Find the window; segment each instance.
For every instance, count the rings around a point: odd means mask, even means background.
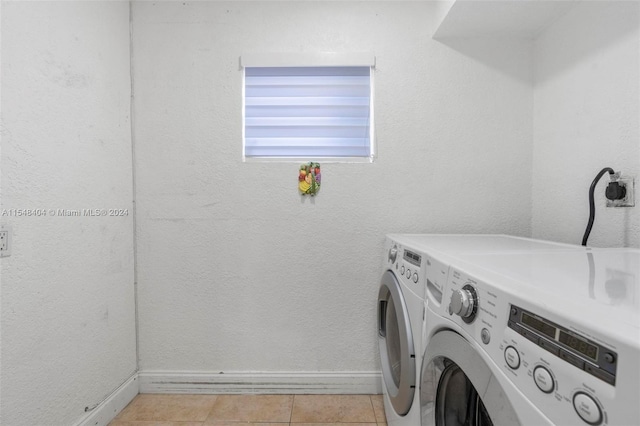
[[[293,61],[289,55],[261,60],[242,59],[244,75],[243,116],[243,154],[245,159],[332,159],[337,161],[372,160],[374,156],[373,119],[373,56],[363,61],[361,57],[347,58],[333,54],[329,56],[317,56],[302,58],[298,54]]]

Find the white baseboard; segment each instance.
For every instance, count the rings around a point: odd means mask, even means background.
[[[73,426],[107,426],[115,416],[127,406],[139,392],[139,386],[138,375],[136,373],[131,377],[94,409]]]
[[[381,381],[381,375],[379,371],[305,372],[224,372],[164,371],[141,371],[138,376],[140,393],[218,394],[382,394]]]

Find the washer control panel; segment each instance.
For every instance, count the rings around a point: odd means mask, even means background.
[[[423,280],[425,267],[425,260],[423,255],[418,252],[399,243],[394,241],[387,240],[385,267],[392,270],[398,279],[410,288],[416,294],[424,299],[425,291]]]

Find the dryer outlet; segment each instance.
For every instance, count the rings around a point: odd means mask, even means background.
[[[635,207],[634,190],[635,190],[634,179],[633,177],[625,176],[621,176],[617,181],[619,185],[625,189],[625,197],[619,200],[611,200],[607,199],[606,207]]]

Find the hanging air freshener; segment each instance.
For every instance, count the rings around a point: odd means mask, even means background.
[[[302,195],[313,195],[317,194],[320,188],[321,180],[320,164],[315,162],[310,162],[301,165],[299,171],[299,190]]]

